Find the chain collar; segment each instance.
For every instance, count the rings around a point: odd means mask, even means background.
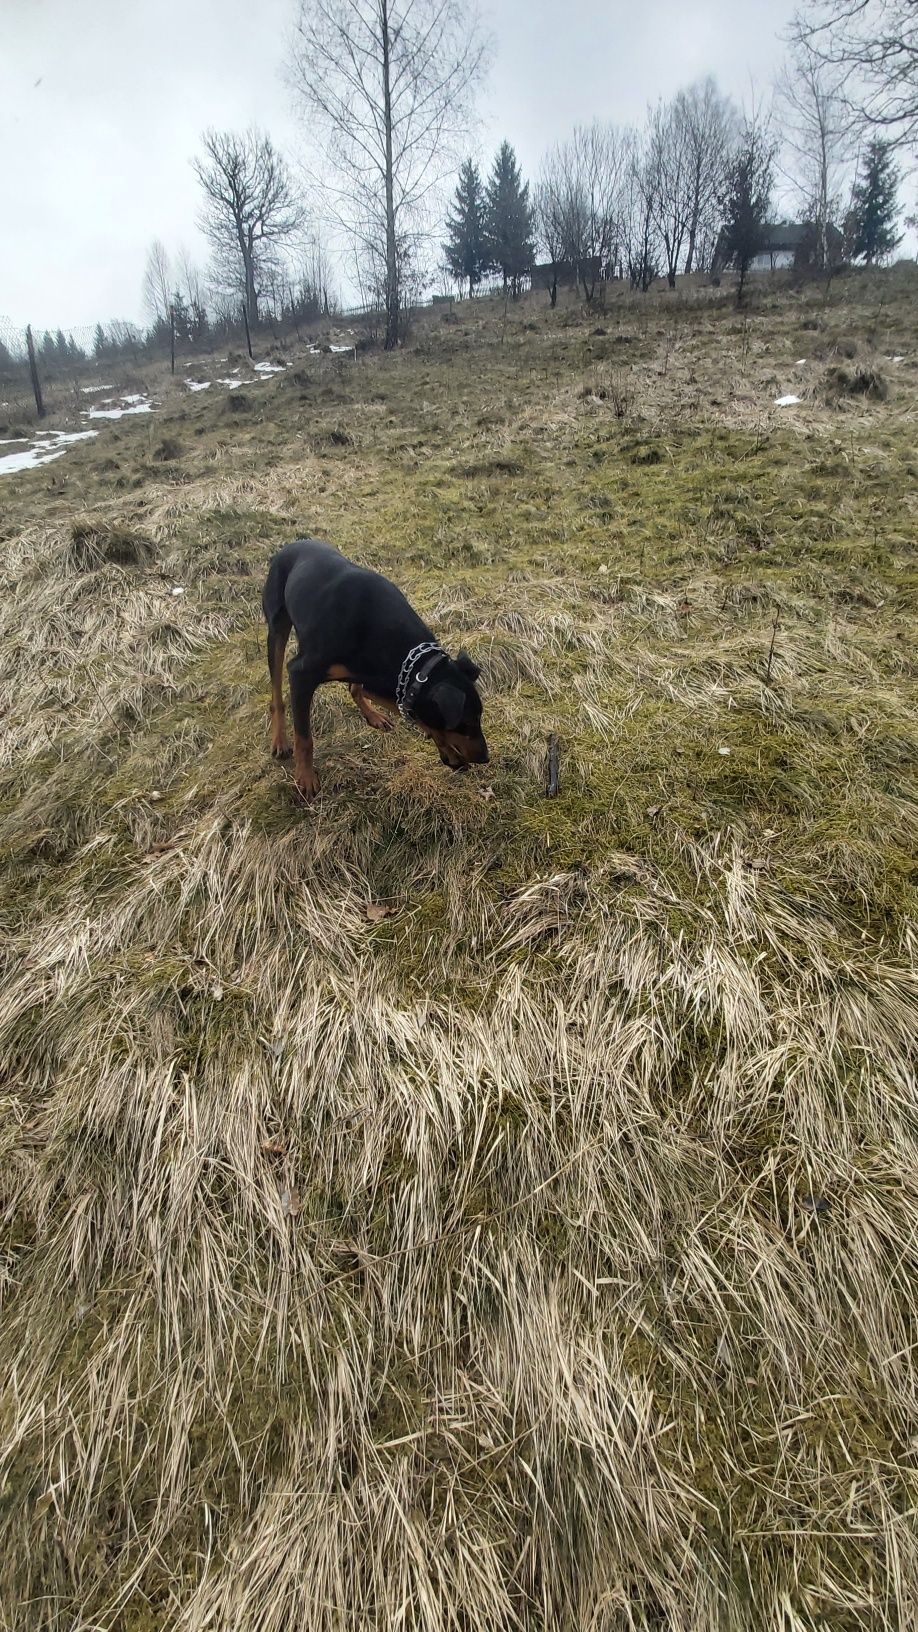
[[[406,724],[415,729],[419,729],[414,716],[413,706],[417,693],[428,678],[435,663],[420,660],[433,658],[438,659],[447,655],[436,641],[421,643],[410,650],[402,664],[397,681],[395,699],[399,713]],[[420,661],[422,667],[414,669]]]

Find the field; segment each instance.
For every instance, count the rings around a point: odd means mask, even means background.
[[[101,376],[124,392],[152,392],[155,411],[105,423],[55,462],[0,479],[0,958],[0,1625],[4,1632],[642,1632],[847,1632],[912,1626],[918,1614],[918,1160],[915,1093],[916,553],[918,546],[918,273],[906,266],[799,292],[763,286],[739,313],[726,290],[611,298],[604,310],[485,302],[423,317],[399,356],[281,350],[284,371],[254,379],[245,358],[197,358],[184,375],[214,384],[194,394],[157,364]],[[455,778],[418,737],[370,732],[340,686],[320,693],[315,718],[321,797],[307,806],[269,755],[260,588],[271,549],[308,530],[395,577],[445,641],[481,662],[491,765]],[[546,738],[560,739],[560,795],[545,799]],[[51,423],[75,430],[78,392]]]

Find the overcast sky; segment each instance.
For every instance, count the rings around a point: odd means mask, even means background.
[[[196,228],[197,186],[190,164],[203,128],[262,125],[288,153],[305,153],[304,133],[293,116],[281,69],[297,0],[0,0],[0,216],[5,228],[0,264],[0,320],[66,328],[116,316],[142,320],[141,281],[148,244],[157,236],[174,252],[183,242],[204,262],[207,250]],[[490,0],[487,17],[494,42],[479,145],[484,155],[505,134],[515,146],[527,175],[534,173],[543,150],[575,124],[597,116],[622,123],[641,120],[647,103],[710,71],[738,100],[749,99],[751,81],[767,92],[784,53],[779,36],[795,7],[791,0],[572,0]]]

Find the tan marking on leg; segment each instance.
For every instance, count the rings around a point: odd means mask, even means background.
[[[294,728],[293,764],[295,785],[304,798],[311,799],[319,792],[320,784],[313,765],[313,737],[301,737]]]
[[[370,698],[359,683],[353,683],[348,687],[354,702],[369,725],[374,729],[386,732],[394,730],[394,722],[374,707]]]

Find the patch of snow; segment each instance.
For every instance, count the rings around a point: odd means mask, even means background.
[[[135,393],[133,394],[123,394],[121,398],[122,402],[130,405],[148,401],[145,393]]]
[[[0,475],[11,474],[47,463],[63,455],[66,449],[50,449],[46,443],[29,447],[17,453],[0,457]]]
[[[351,345],[335,345],[333,344],[329,346],[329,350],[333,353],[337,353],[352,352],[355,348]]]
[[[190,391],[195,392],[202,391],[210,388],[212,382],[208,381],[197,381],[185,378],[184,382],[186,386]]]
[[[732,750],[727,746],[723,745],[718,747],[717,751],[720,756],[725,757],[730,756]]]
[[[92,408],[85,412],[90,419],[117,419],[126,416],[152,412],[152,402],[135,400],[130,406],[110,408]]]
[[[230,387],[234,387],[242,385],[245,382],[239,377],[231,377],[227,378],[221,378],[217,380],[217,383],[223,386]]]
[[[904,355],[897,355],[892,357],[891,361],[895,364],[899,364],[905,361]]]
[[[259,373],[265,375],[271,375],[285,370],[287,364],[273,364],[268,361],[261,361],[253,364],[254,369]]]
[[[805,365],[807,361],[805,357],[797,360],[795,366],[800,367]]]
[[[56,432],[42,433],[42,437],[33,441],[31,445],[21,449],[17,453],[0,456],[0,475],[11,474],[27,469],[34,468],[57,459],[66,453],[68,444],[98,435],[94,430],[74,433]]]
[[[183,595],[185,591],[183,586],[174,586],[171,590],[171,595],[174,597],[178,597]]]
[[[94,394],[102,391],[115,389],[114,384],[103,384],[105,383],[86,386],[80,388],[83,394]]]
[[[802,400],[800,397],[793,394],[788,394],[775,399],[774,405],[780,407],[795,405],[799,404]]]

